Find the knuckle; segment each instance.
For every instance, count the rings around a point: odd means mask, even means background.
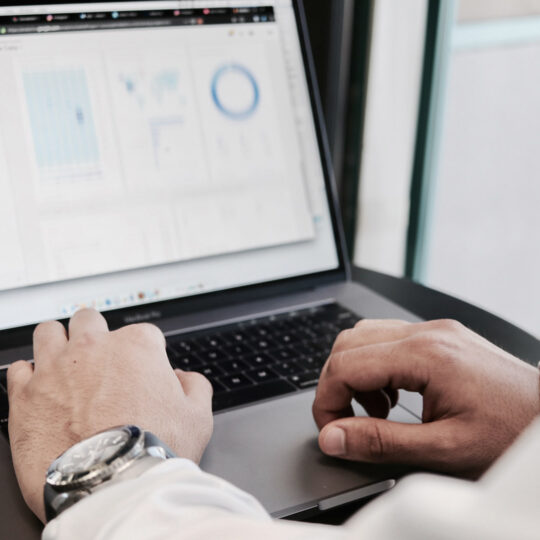
[[[439,319],[441,320],[433,321],[433,325],[435,329],[445,332],[458,332],[462,331],[464,327],[461,323],[456,320],[452,319]]]
[[[131,327],[132,332],[133,332],[139,337],[153,341],[158,341],[161,343],[165,342],[164,334],[158,327],[150,323],[140,323]]]
[[[433,333],[427,332],[422,332],[408,337],[405,341],[409,348],[413,354],[420,354],[431,347],[431,344],[435,341]]]
[[[441,361],[443,361],[445,366],[452,364],[458,361],[459,357],[458,345],[456,344],[455,339],[450,333],[441,331],[428,331],[412,336],[407,340],[411,355],[418,359],[436,360],[438,365],[442,366]]]
[[[95,336],[94,336],[92,332],[84,331],[78,335],[76,339],[76,343],[80,346],[84,348],[89,347],[91,347],[95,345],[97,341]]]
[[[350,329],[345,329],[347,330],[342,330],[338,335],[334,343],[334,345],[333,349],[338,350],[343,347],[345,347],[349,340],[354,330]]]
[[[343,364],[345,356],[345,352],[333,352],[329,357],[326,362],[326,373],[329,377],[336,374],[339,373]]]
[[[15,362],[14,362],[9,365],[7,369],[8,377],[12,377],[15,371],[27,363],[23,360],[19,360]]]

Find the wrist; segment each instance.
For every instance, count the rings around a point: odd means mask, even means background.
[[[140,476],[147,470],[169,458],[177,456],[155,436],[135,426],[124,426],[99,433],[74,445],[52,463],[48,471],[43,493],[46,521],[56,518],[62,512],[95,492],[117,483]]]

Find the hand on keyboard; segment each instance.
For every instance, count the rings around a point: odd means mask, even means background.
[[[120,425],[133,424],[153,432],[181,456],[196,461],[200,459],[212,432],[211,400],[212,388],[206,379],[197,373],[174,373],[166,356],[164,336],[157,327],[146,324],[127,327],[110,333],[104,318],[96,311],[84,310],[74,315],[69,326],[69,339],[63,326],[55,321],[37,327],[34,337],[35,369],[28,362],[18,362],[9,367],[8,384],[10,405],[9,430],[14,466],[22,493],[31,509],[43,520],[43,486],[46,470],[55,458],[75,443],[95,433]]]

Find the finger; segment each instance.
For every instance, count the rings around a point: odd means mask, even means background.
[[[398,340],[403,339],[418,331],[417,325],[398,320],[372,320],[366,319],[358,322],[354,328],[342,331],[338,336],[333,347],[332,352],[340,352],[347,349],[356,348],[372,344]]]
[[[7,374],[7,382],[8,398],[10,403],[20,390],[25,387],[33,376],[33,368],[32,364],[26,361],[18,361],[9,366]]]
[[[74,314],[69,323],[69,340],[83,339],[96,334],[108,333],[108,326],[104,317],[98,312],[92,309],[82,309]]]
[[[185,372],[176,368],[175,373],[180,382],[185,394],[190,398],[204,404],[211,404],[213,393],[213,388],[209,380],[201,374],[194,372]]]
[[[58,356],[63,351],[67,344],[67,333],[65,328],[59,321],[51,321],[40,324],[35,328],[33,336],[33,344],[34,358],[36,365],[43,360],[49,360]]]
[[[425,363],[425,358],[416,351],[414,345],[407,340],[397,342],[378,344],[332,354],[325,365],[321,374],[313,407],[313,414],[317,424],[321,429],[327,423],[340,417],[342,412],[349,404],[356,392],[369,392],[390,387],[396,389],[402,388],[408,390],[422,392],[428,380],[428,370]]]
[[[451,450],[447,442],[450,438],[451,426],[451,420],[422,424],[406,424],[371,418],[348,418],[338,420],[325,426],[319,436],[319,444],[322,451],[329,455],[350,460],[374,463],[398,463],[441,468],[451,457]]]

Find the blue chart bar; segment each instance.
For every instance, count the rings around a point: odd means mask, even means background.
[[[37,163],[40,168],[60,167],[97,164],[99,160],[99,151],[86,75],[83,69],[27,73],[23,77]]]

